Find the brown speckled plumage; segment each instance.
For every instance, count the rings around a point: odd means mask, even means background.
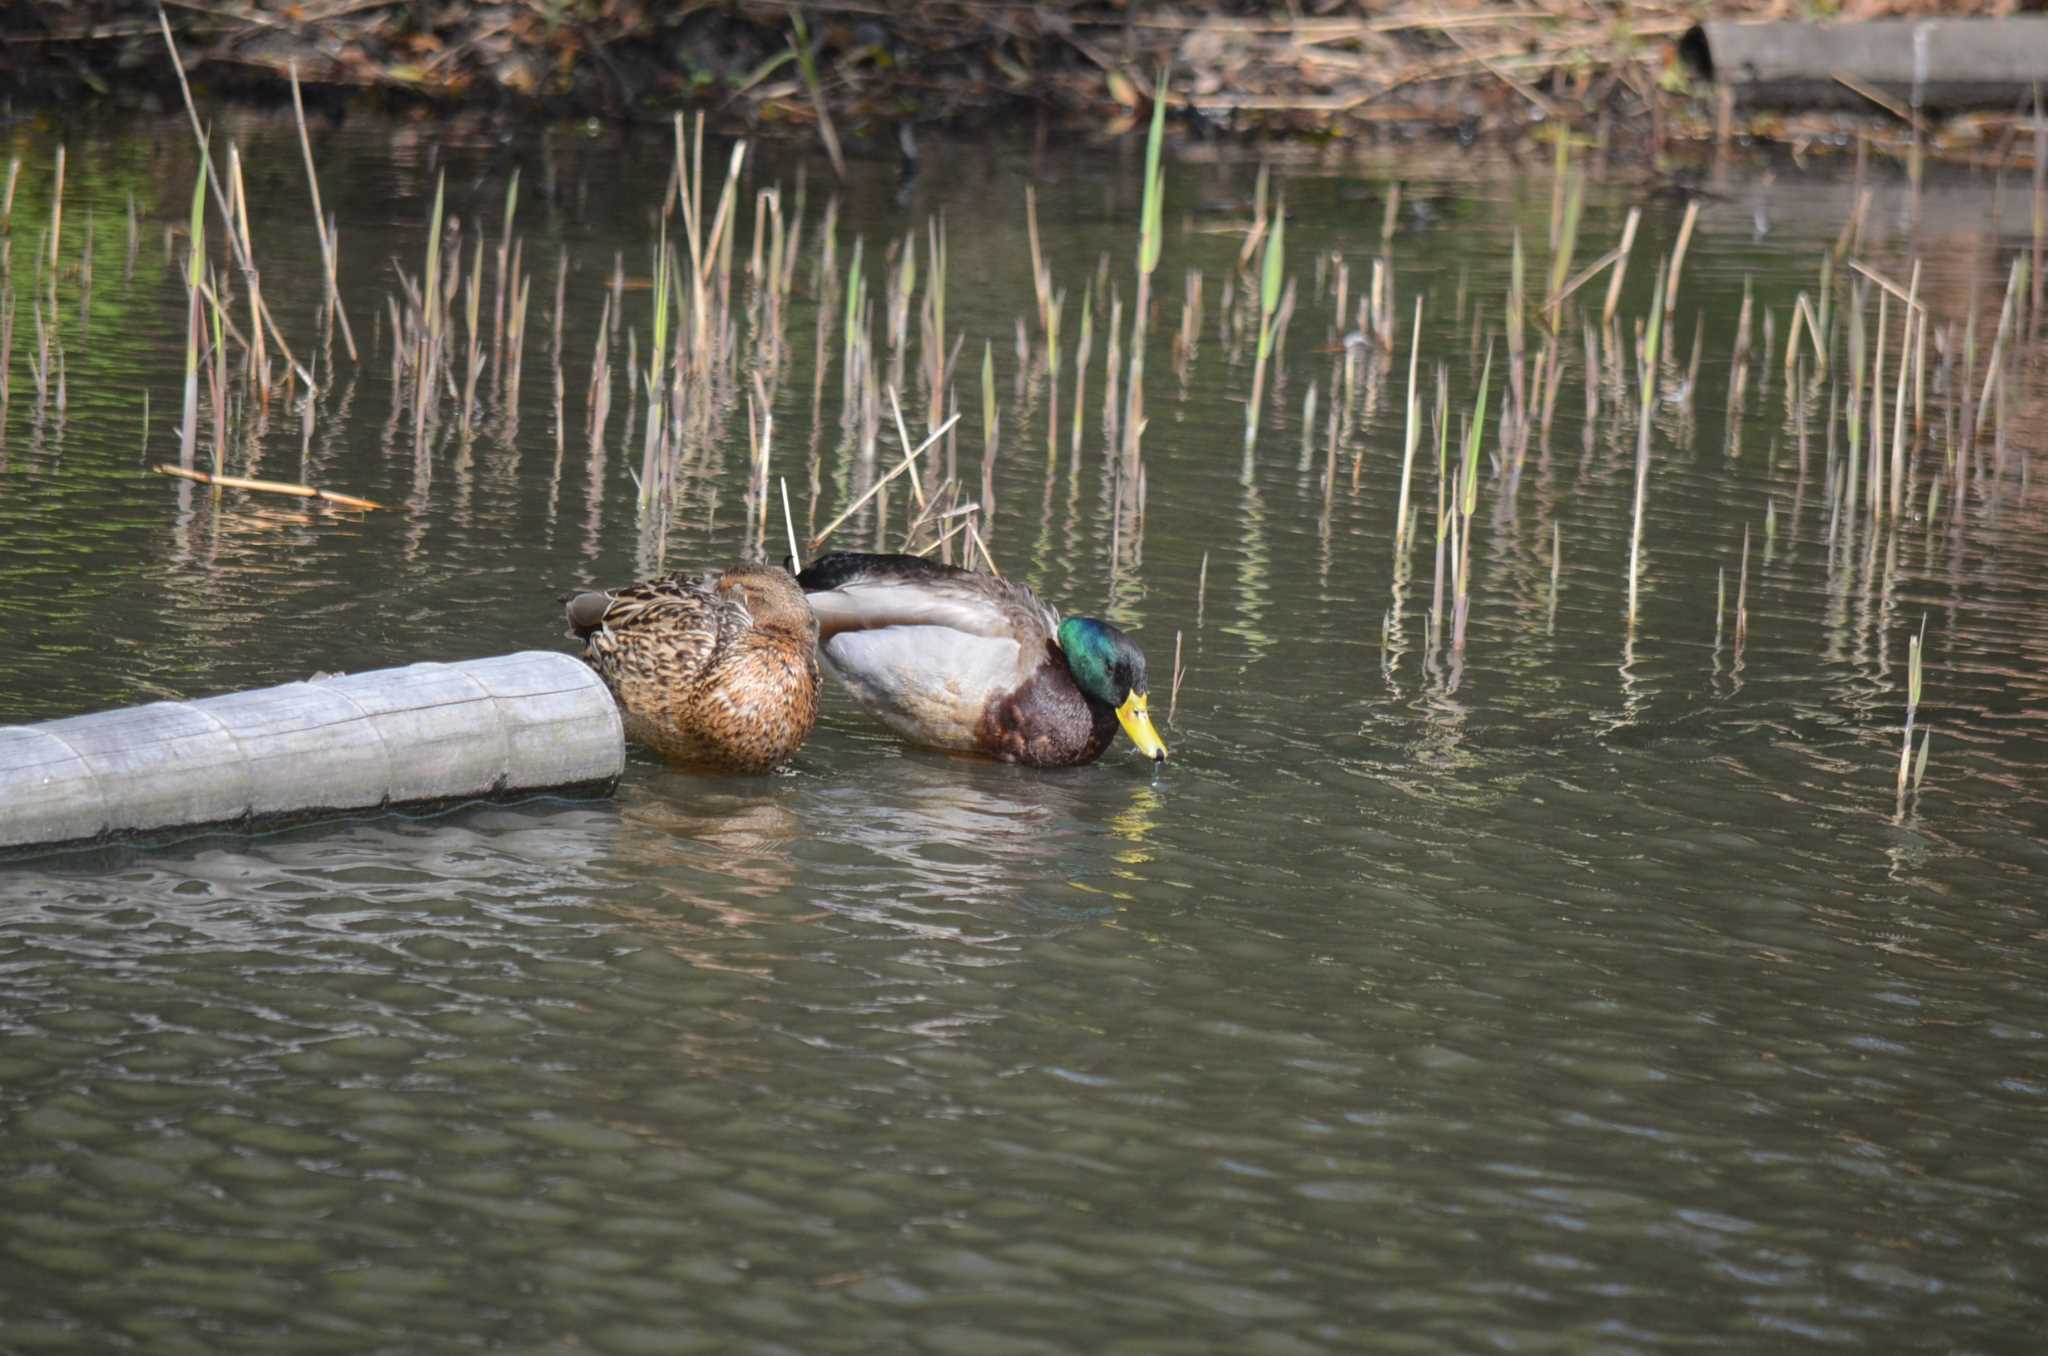
[[[602,677],[622,709],[626,734],[675,764],[740,771],[766,771],[790,759],[817,720],[819,674],[815,656],[816,620],[793,576],[774,567],[745,565],[694,581],[671,575],[610,591],[581,593],[565,601],[572,634],[584,642],[584,658]]]

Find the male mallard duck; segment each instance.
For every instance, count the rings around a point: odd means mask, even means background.
[[[1117,627],[1092,618],[1061,618],[1023,585],[903,554],[836,553],[815,561],[797,576],[818,618],[820,650],[826,665],[864,707],[895,731],[916,742],[1034,766],[1076,766],[1099,758],[1121,727],[1142,753],[1161,761],[1167,752],[1148,715],[1145,657]]]
[[[610,591],[581,592],[564,600],[572,635],[584,642],[584,658],[602,678],[621,707],[626,733],[674,763],[743,771],[765,771],[791,758],[814,725],[818,709],[817,624],[802,591],[788,571],[764,565],[743,565],[693,581],[671,575]]]

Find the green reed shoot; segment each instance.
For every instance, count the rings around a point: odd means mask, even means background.
[[[339,319],[345,346],[352,364],[360,361],[345,309],[341,302],[336,275],[335,242],[329,235],[319,193],[319,185],[304,116],[296,65],[295,61],[288,64],[295,120],[305,165],[315,220],[316,234],[320,243],[325,291],[325,310]]]
[[[1577,236],[1583,212],[1584,186],[1583,175],[1570,175],[1565,188],[1560,218],[1554,216],[1551,247],[1553,252],[1549,280],[1549,296],[1555,302],[1570,274],[1576,248]],[[1560,173],[1567,158],[1568,137],[1559,137]]]
[[[513,253],[512,228],[516,212],[520,171],[515,167],[508,183],[500,237],[495,256],[496,267],[493,312],[491,358],[494,386],[502,386],[504,367],[504,352],[507,339],[508,305],[515,301],[518,284],[516,261]]]
[[[200,169],[195,182],[190,213],[189,233],[190,253],[187,271],[188,296],[186,364],[180,432],[180,463],[187,468],[193,465],[196,446],[199,353],[203,334],[201,309],[205,250],[205,196],[207,151],[202,147]]]
[[[1027,235],[1034,293],[1042,332],[1047,334],[1050,343],[1052,292],[1050,270],[1045,263],[1041,246],[1034,186],[1027,184],[1025,192],[1027,211]]]
[[[1926,618],[1924,613],[1919,631],[1909,639],[1908,698],[1897,777],[1897,796],[1902,806],[1910,774],[1912,783],[1916,789],[1925,770],[1927,747],[1924,741],[1921,747],[1918,770],[1912,770],[1913,741],[1918,705],[1922,694],[1924,637],[1926,628]]]
[[[859,343],[858,326],[864,300],[865,286],[862,264],[864,237],[857,236],[848,271],[842,335],[843,401],[850,406],[854,399],[859,358]]]
[[[818,119],[820,135],[838,179],[843,182],[847,173],[844,156],[823,90],[801,8],[792,7],[790,11],[793,32],[788,41],[796,56],[802,81]]]
[[[1283,194],[1273,215],[1266,242],[1261,274],[1260,305],[1260,326],[1251,397],[1247,407],[1245,448],[1248,456],[1256,443],[1266,367],[1273,347],[1274,316],[1278,307],[1284,267],[1285,204]]]
[[[1452,633],[1452,653],[1459,656],[1463,653],[1470,602],[1469,578],[1471,555],[1472,518],[1476,509],[1479,477],[1479,454],[1482,443],[1489,390],[1492,354],[1489,346],[1475,403],[1474,413],[1467,429],[1459,491],[1459,545]]]
[[[423,323],[420,327],[418,360],[415,365],[415,445],[422,444],[425,436],[428,410],[436,388],[437,365],[441,340],[443,310],[440,298],[441,242],[444,205],[445,175],[444,170],[437,178],[436,192],[431,217],[421,304],[424,309]]]
[[[1146,331],[1149,309],[1151,278],[1162,251],[1164,176],[1162,161],[1168,80],[1163,67],[1156,81],[1151,125],[1148,134],[1136,275],[1136,295],[1133,309],[1129,380],[1124,396],[1125,406],[1122,428],[1126,456],[1136,458],[1143,429],[1143,381]]]

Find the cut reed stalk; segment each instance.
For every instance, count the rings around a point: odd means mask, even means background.
[[[1503,401],[1505,443],[1517,450],[1526,444],[1522,434],[1528,423],[1528,410],[1524,353],[1525,262],[1520,231],[1518,227],[1512,232],[1509,283],[1504,310],[1508,368],[1507,393],[1512,403]]]
[[[1739,666],[1741,653],[1746,643],[1747,629],[1747,619],[1746,600],[1750,550],[1750,529],[1745,523],[1741,562],[1735,613],[1735,625],[1734,644],[1737,665]]]
[[[1628,598],[1627,619],[1632,625],[1638,615],[1641,546],[1650,459],[1650,437],[1653,411],[1657,400],[1656,375],[1664,309],[1653,300],[1648,320],[1641,371],[1635,487],[1633,501],[1628,576]],[[1661,262],[1652,298],[1668,297],[1664,270]]]
[[[1070,446],[1070,457],[1074,465],[1078,465],[1083,429],[1087,369],[1093,342],[1093,327],[1092,314],[1094,289],[1093,280],[1089,279],[1085,285],[1079,332],[1074,360],[1075,383]]]
[[[1602,310],[1601,323],[1603,331],[1611,327],[1619,302],[1630,253],[1642,213],[1640,207],[1632,207],[1625,221],[1620,242],[1610,256],[1613,268]]]
[[[1888,320],[1889,292],[1880,292],[1871,392],[1871,429],[1867,483],[1868,491],[1867,509],[1874,522],[1883,516],[1885,468],[1885,386],[1884,377]]]
[[[1439,361],[1437,368],[1437,394],[1434,423],[1437,440],[1438,462],[1434,573],[1429,625],[1428,654],[1433,657],[1440,642],[1444,592],[1444,574],[1446,559],[1446,536],[1451,515],[1447,510],[1449,417],[1447,367]]]
[[[1176,727],[1177,699],[1184,675],[1182,663],[1182,632],[1176,629],[1175,647],[1167,721],[1170,729]]]
[[[983,363],[981,367],[981,383],[984,443],[981,502],[985,521],[993,506],[993,470],[998,451],[1000,432],[1000,411],[996,400],[992,348],[992,344],[985,341]]]
[[[1670,268],[1663,294],[1664,308],[1667,314],[1674,311],[1682,268],[1691,238],[1699,213],[1700,199],[1695,197],[1689,201],[1672,254]]]
[[[1908,360],[1913,355],[1916,326],[1924,329],[1924,319],[1916,308],[1920,268],[1917,259],[1914,264],[1908,293],[1894,408],[1889,509],[1891,517],[1895,522],[1902,516],[1905,487],[1906,448],[1905,436],[1908,375],[1916,365]]]
[[[179,443],[181,464],[189,468],[195,460],[198,399],[199,354],[203,336],[201,301],[205,251],[205,184],[207,151],[202,147],[200,172],[195,181],[188,228],[190,255],[187,266],[188,295],[185,375],[183,389]],[[39,332],[41,328],[39,303],[36,314]],[[37,376],[38,387],[42,386],[42,378]]]
[[[1982,412],[1992,404],[1993,398],[1998,391],[2006,351],[2011,341],[2015,324],[2019,293],[2025,283],[2028,265],[2024,257],[2016,256],[2011,267],[2008,286],[2001,311],[1999,325],[1987,363],[1983,387],[1977,403],[1978,431],[1981,431]]]
[[[1407,543],[1412,467],[1420,436],[1419,405],[1417,386],[1422,310],[1422,297],[1418,294],[1415,300],[1405,415],[1403,454],[1395,533],[1395,552],[1397,556],[1404,554]]]

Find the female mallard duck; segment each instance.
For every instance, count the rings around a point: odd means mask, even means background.
[[[765,771],[791,758],[812,728],[818,711],[817,623],[802,591],[788,571],[764,565],[743,565],[693,581],[671,576],[612,590],[578,593],[564,601],[572,635],[584,642],[584,658],[602,678],[621,707],[626,733],[674,763],[741,771]]]
[[[1069,766],[1093,762],[1109,746],[1120,726],[1144,755],[1163,761],[1167,752],[1148,715],[1145,657],[1121,630],[1097,619],[1060,617],[1023,585],[907,555],[842,553],[824,556],[797,575],[818,619],[821,656],[859,703],[898,733],[916,742],[1034,766]]]

